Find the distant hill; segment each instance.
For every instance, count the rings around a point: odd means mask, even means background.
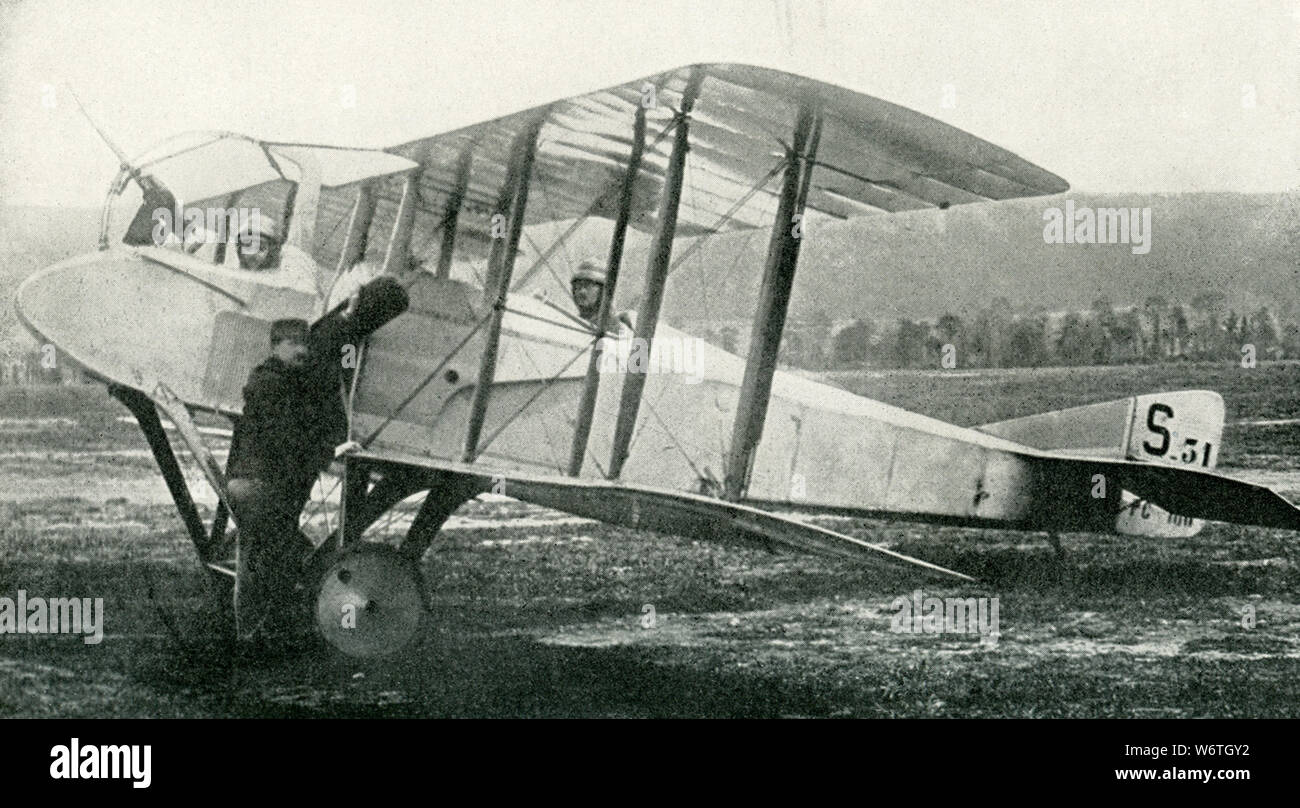
[[[1237,311],[1253,311],[1263,304],[1292,319],[1300,315],[1300,195],[1221,193],[1143,194],[1066,194],[1059,196],[863,218],[846,222],[809,223],[790,312],[796,318],[822,313],[833,319],[901,317],[932,319],[947,311],[967,317],[1000,295],[1018,309],[1050,311],[1085,308],[1104,295],[1118,307],[1133,306],[1156,294],[1176,304],[1208,292],[1220,292]],[[755,303],[768,234],[767,230],[710,237],[670,279],[664,315],[676,323],[749,319]],[[0,291],[8,302],[0,308],[0,328],[7,353],[22,352],[32,345],[13,314],[12,293],[23,277],[58,260],[96,248],[99,212],[91,209],[8,207],[0,209]],[[1068,198],[1079,208],[1151,207],[1151,252],[1139,256],[1123,244],[1045,244],[1043,210],[1063,206]],[[586,254],[604,259],[610,223],[595,220],[582,227],[550,261],[555,270],[540,268],[527,289],[555,289],[571,264]],[[648,237],[635,232],[629,236],[619,303],[630,306],[640,294],[648,246]],[[530,234],[537,245],[546,246],[559,226],[536,228]],[[527,243],[517,271],[523,273],[535,257]],[[682,239],[674,249],[679,257],[691,242]]]
[[[1300,196],[1291,194],[1186,193],[1182,194],[1076,194],[883,216],[811,227],[803,247],[791,307],[792,317],[807,317],[820,309],[834,319],[896,317],[933,319],[948,311],[966,318],[998,296],[1006,297],[1017,310],[1084,310],[1103,295],[1120,307],[1138,304],[1154,294],[1183,304],[1206,292],[1220,292],[1237,312],[1254,311],[1262,304],[1293,317],[1300,313]],[[682,321],[749,316],[755,303],[768,234],[715,236],[675,275],[664,306]],[[1063,206],[1069,198],[1080,208],[1151,207],[1151,252],[1139,256],[1122,244],[1045,244],[1043,210]]]

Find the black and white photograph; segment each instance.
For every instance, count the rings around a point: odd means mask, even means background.
[[[206,3],[53,1],[0,4],[0,716],[19,718],[638,718],[1064,719],[1295,718],[1300,699],[1300,2],[735,0]],[[102,777],[97,750],[74,743],[50,752],[50,778]],[[1180,772],[1177,748],[1132,746],[1133,780]],[[1250,757],[1229,745],[1217,767],[1172,778],[1250,779]]]

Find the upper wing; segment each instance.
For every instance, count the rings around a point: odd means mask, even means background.
[[[773,226],[780,188],[779,176],[801,108],[818,112],[816,160],[806,188],[804,214],[810,222],[1064,192],[1067,182],[995,145],[928,116],[859,92],[777,70],[737,64],[702,64],[678,68],[377,151],[261,141],[225,132],[190,133],[162,142],[136,160],[136,164],[178,188],[187,202],[201,207],[258,206],[274,217],[291,204],[276,197],[301,175],[293,156],[308,152],[321,169],[321,189],[311,251],[316,263],[330,271],[338,265],[362,183],[373,200],[361,254],[378,263],[388,252],[410,171],[416,175],[410,255],[434,256],[448,233],[454,233],[457,260],[477,261],[487,254],[514,143],[519,135],[541,121],[531,175],[533,203],[526,210],[525,225],[614,217],[638,108],[646,109],[647,142],[629,206],[629,227],[647,234],[655,231],[675,125],[688,85],[699,82],[690,117],[690,150],[687,158],[688,190],[677,213],[676,236],[685,238]],[[539,268],[540,259],[515,278],[517,289]]]
[[[521,131],[543,118],[532,181],[539,204],[529,205],[527,224],[614,215],[617,189],[630,151],[632,123],[638,105],[647,106],[647,147],[632,204],[630,226],[649,233],[654,227],[672,139],[666,137],[693,71],[702,78],[691,116],[691,201],[679,212],[678,236],[772,226],[779,183],[762,184],[782,159],[801,104],[812,104],[822,116],[817,162],[807,194],[808,215],[840,218],[1055,193],[1068,190],[1066,181],[988,142],[922,114],[864,94],[782,71],[737,64],[707,64],[683,67],[392,147],[389,151],[421,165],[416,238],[433,239],[457,192],[462,157],[471,161],[458,221],[458,251],[470,240],[485,245],[507,169],[512,144]],[[402,183],[388,180],[379,186],[370,249],[383,250],[400,202]],[[348,194],[323,194],[322,222],[345,220],[353,200]],[[332,266],[340,244],[323,244],[319,261]]]

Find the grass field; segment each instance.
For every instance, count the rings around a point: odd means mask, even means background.
[[[979,585],[938,585],[899,573],[868,572],[816,558],[734,549],[574,520],[512,501],[479,501],[464,506],[423,564],[435,612],[415,649],[390,662],[361,664],[309,650],[242,662],[228,652],[226,609],[199,569],[138,432],[115,401],[95,388],[0,388],[0,593],[104,598],[105,640],[88,646],[77,637],[0,635],[0,715],[15,716],[1292,716],[1300,714],[1300,583],[1295,534],[1212,523],[1195,538],[1164,541],[1068,534],[1063,564],[1040,535],[828,518],[824,524],[979,577]],[[1295,502],[1300,493],[1300,363],[1279,363],[1248,370],[1228,365],[952,373],[907,372],[835,374],[833,382],[868,396],[967,425],[1160,389],[1205,388],[1221,391],[1229,407],[1221,469],[1251,479],[1261,476]],[[920,588],[926,596],[998,597],[1001,636],[992,646],[971,636],[893,633],[891,602]]]

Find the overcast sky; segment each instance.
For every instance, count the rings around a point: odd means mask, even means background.
[[[1191,3],[1187,0],[910,2],[675,0],[630,4],[587,2],[362,3],[357,0],[302,2],[39,2],[0,6],[0,203],[96,205],[117,168],[115,159],[77,112],[64,87],[72,86],[104,128],[131,154],[165,135],[191,129],[229,129],[269,138],[383,146],[695,61],[743,61],[778,67],[847,86],[924,112],[1010,149],[1087,191],[1288,190],[1300,185],[1300,0]]]

